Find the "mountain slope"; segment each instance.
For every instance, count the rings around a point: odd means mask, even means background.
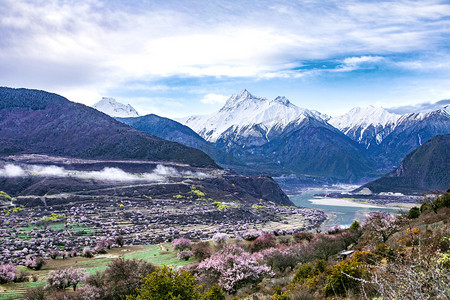
[[[435,136],[439,135],[450,134],[450,110],[449,105],[443,108],[426,114],[418,113],[407,114],[402,116],[398,119],[394,128],[391,133],[386,136],[382,143],[373,148],[371,153],[374,157],[378,157],[380,160],[384,160],[384,164],[387,166],[397,166],[406,155]]]
[[[386,192],[398,192],[408,194],[412,192],[421,193],[439,189],[444,191],[450,188],[450,135],[447,134],[434,137],[412,152],[405,157],[398,168],[382,177],[374,181],[370,182],[358,189],[369,188],[373,193]]]
[[[185,123],[206,139],[212,140],[218,148],[230,153],[239,160],[244,161],[251,167],[257,168],[273,176],[289,175],[293,174],[306,177],[315,176],[331,181],[349,181],[356,182],[367,176],[374,176],[373,165],[375,165],[365,153],[361,146],[327,123],[328,117],[317,112],[297,107],[284,97],[278,97],[272,101],[262,98],[252,96],[248,91],[244,90],[241,94],[232,96],[220,110],[215,114],[207,116],[196,116],[185,119]]]
[[[274,161],[278,161],[280,165],[299,174],[318,176],[331,180],[351,182],[357,182],[363,178],[369,176],[376,176],[372,167],[374,164],[359,145],[331,126],[312,117],[303,120],[300,124],[292,124],[285,129],[279,136],[262,147],[262,151],[266,157],[270,157]]]
[[[106,159],[139,159],[178,162],[200,167],[217,167],[213,160],[202,152],[176,143],[167,141],[140,131],[119,122],[96,110],[77,103],[72,102],[58,95],[42,91],[25,89],[16,89],[1,87],[0,92],[0,155],[5,155],[25,153],[32,153],[85,158]]]
[[[369,106],[365,108],[358,107],[353,109],[345,115],[330,119],[329,123],[337,128],[353,140],[359,143],[365,147],[374,160],[378,161],[380,169],[385,169],[392,170],[393,166],[398,166],[402,159],[409,153],[433,137],[439,135],[450,133],[450,109],[448,105],[443,108],[429,113],[414,113],[402,115],[393,114],[380,107]]]
[[[131,126],[137,129],[151,134],[164,139],[182,144],[202,151],[209,155],[215,161],[223,166],[238,165],[246,165],[239,161],[229,154],[216,148],[214,145],[206,141],[191,129],[188,127],[170,119],[151,114],[145,116],[129,118],[116,118],[116,120]]]
[[[102,100],[93,105],[92,107],[112,117],[136,117],[140,115],[138,113],[130,104],[126,105],[118,102],[113,98],[111,98],[103,97]]]
[[[340,116],[331,118],[328,122],[352,139],[363,145],[367,150],[372,146],[380,144],[387,135],[391,132],[400,116],[389,112],[381,107],[367,106],[369,107],[355,107],[345,114]]]

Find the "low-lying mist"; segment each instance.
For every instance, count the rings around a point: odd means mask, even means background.
[[[151,172],[145,173],[128,173],[119,168],[113,167],[106,167],[98,171],[84,171],[68,170],[62,167],[51,165],[53,166],[35,165],[26,165],[22,166],[11,164],[7,164],[2,168],[0,168],[0,177],[6,177],[10,178],[17,177],[38,176],[45,177],[69,177],[89,179],[104,181],[127,181],[164,182],[170,177],[186,177],[205,178],[210,176],[204,172],[181,171],[177,171],[175,168],[162,165],[158,165]]]

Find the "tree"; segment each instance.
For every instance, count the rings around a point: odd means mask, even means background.
[[[175,271],[170,267],[164,265],[162,268],[159,268],[154,272],[143,279],[144,283],[141,287],[137,289],[137,295],[127,297],[127,299],[146,300],[173,300],[177,299],[190,300],[196,300],[201,298],[200,287],[197,283],[194,276],[187,271]]]
[[[45,288],[52,289],[64,289],[68,287],[73,286],[73,290],[75,291],[78,284],[84,280],[86,274],[82,270],[77,268],[70,267],[66,269],[60,269],[53,271],[51,271],[49,275],[46,279],[47,283]]]
[[[142,260],[118,258],[108,265],[108,268],[103,273],[99,273],[89,276],[86,281],[88,285],[98,288],[105,299],[125,299],[126,296],[136,294],[136,289],[141,286],[143,282],[142,278],[147,276],[154,272],[157,268],[153,264],[142,261]]]
[[[381,237],[383,243],[385,243],[391,235],[397,231],[399,227],[396,221],[396,218],[390,214],[386,212],[372,212],[366,219],[364,227],[373,234],[377,236]]]

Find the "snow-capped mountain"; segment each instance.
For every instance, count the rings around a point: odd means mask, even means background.
[[[130,104],[126,105],[116,101],[114,98],[103,97],[102,100],[93,105],[92,107],[112,117],[138,117],[139,115],[138,113]]]
[[[383,168],[390,169],[394,166],[397,166],[406,155],[436,135],[450,134],[450,108],[448,105],[438,110],[426,113],[412,113],[401,115],[390,113],[386,110],[380,107],[375,107],[371,106],[363,108],[358,107],[350,110],[347,114],[330,119],[329,123],[337,128],[353,140],[364,146],[372,157],[381,163]]]
[[[275,176],[295,174],[321,177],[333,180],[356,181],[372,171],[370,166],[371,162],[361,146],[327,123],[328,117],[316,111],[300,108],[291,103],[284,97],[278,97],[272,100],[251,95],[247,90],[243,90],[240,94],[231,96],[219,111],[211,115],[189,117],[180,121],[191,128],[220,149],[247,163],[251,167],[256,167],[259,171]]]
[[[409,153],[435,136],[439,135],[450,134],[450,107],[448,105],[440,109],[426,113],[413,113],[402,115],[396,122],[394,127],[389,134],[388,133],[382,142],[371,150],[372,154],[378,157],[382,158],[396,166]]]
[[[331,118],[328,122],[335,127],[354,140],[368,148],[371,146],[380,144],[387,135],[391,133],[397,121],[402,116],[391,113],[381,107],[367,106],[369,107],[356,107],[352,109],[347,113],[343,115]]]
[[[291,103],[284,97],[278,97],[273,100],[252,96],[245,88],[240,94],[232,95],[218,112],[210,115],[188,117],[183,119],[178,120],[191,128],[208,141],[215,143],[224,135],[229,136],[232,132],[235,138],[240,137],[248,139],[253,139],[255,143],[264,143],[270,140],[270,136],[275,132],[282,131],[289,124],[293,122],[299,123],[307,117],[311,117],[323,121],[328,117],[318,112],[297,107]]]

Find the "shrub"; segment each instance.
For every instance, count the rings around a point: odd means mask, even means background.
[[[332,235],[337,234],[342,232],[342,228],[340,226],[336,225],[336,226],[329,228],[326,230],[326,234],[330,234]]]
[[[47,291],[43,288],[45,287],[37,287],[35,288],[34,288],[26,290],[23,296],[23,299],[28,300],[44,300],[46,299]]]
[[[261,251],[261,253],[263,256],[264,262],[274,270],[278,270],[282,272],[286,270],[288,267],[292,268],[296,266],[300,259],[296,252],[291,248],[272,248]]]
[[[189,258],[193,256],[193,255],[192,251],[188,250],[183,250],[185,251],[181,251],[177,253],[177,256],[178,260],[187,260],[185,261],[189,260]]]
[[[278,287],[278,286],[274,288],[274,295],[272,295],[271,300],[289,300],[290,298],[288,293],[283,291],[280,287]]]
[[[205,241],[204,242],[200,242],[196,244],[192,247],[192,252],[194,257],[200,261],[205,259],[211,256],[212,252],[212,250],[209,242]]]
[[[299,242],[305,241],[309,242],[313,239],[314,235],[310,232],[299,232],[294,234],[294,239],[296,243],[301,243]]]
[[[88,258],[92,258],[94,255],[94,251],[89,247],[84,247],[82,251],[82,256]]]
[[[14,282],[25,282],[29,281],[29,277],[27,272],[26,271],[22,269],[23,270],[19,270],[15,275]]]
[[[216,245],[218,245],[222,246],[226,243],[229,238],[229,236],[225,233],[216,233],[213,237],[212,239]]]
[[[360,225],[358,221],[356,220],[354,220],[354,221],[349,228],[351,230],[356,230],[360,229]]]
[[[361,262],[372,265],[379,261],[379,256],[371,252],[367,251],[356,251],[353,256],[356,261]]]
[[[264,234],[260,231],[247,231],[243,233],[242,238],[248,241],[252,241],[256,239],[261,235]]]
[[[51,250],[49,253],[50,258],[52,259],[56,259],[59,254],[60,256],[60,251],[58,250]]]
[[[184,238],[178,238],[173,241],[172,244],[173,249],[177,251],[189,250],[192,248],[192,244],[190,239]]]
[[[369,269],[370,278],[367,285],[375,290],[380,298],[387,299],[449,299],[450,295],[450,273],[445,268],[439,258],[441,256],[427,246],[423,245],[407,250],[407,255],[393,259],[387,264],[380,263]]]
[[[24,264],[25,266],[26,267],[30,269],[39,270],[41,269],[44,264],[45,266],[46,261],[43,257],[27,256]]]
[[[326,277],[326,284],[324,288],[325,293],[327,296],[338,295],[345,295],[349,289],[358,290],[359,282],[352,278],[358,278],[362,275],[359,267],[361,264],[354,259],[350,259],[341,262],[332,267],[330,274]]]
[[[311,244],[309,244],[313,251],[313,257],[320,259],[328,260],[329,257],[336,254],[340,251],[346,249],[347,245],[343,238],[343,236],[341,235],[329,236],[323,235],[318,237],[311,241]]]
[[[118,246],[123,247],[124,243],[124,239],[123,236],[116,236],[114,239],[115,242]]]
[[[68,287],[73,286],[73,290],[75,291],[78,284],[84,280],[86,274],[80,269],[72,268],[74,267],[70,267],[66,269],[60,269],[50,272],[48,277],[46,279],[47,284],[46,285],[46,289],[64,289]]]
[[[293,278],[292,283],[297,284],[297,283],[301,284],[307,279],[314,277],[315,274],[314,269],[311,263],[306,263],[301,265],[300,265],[298,269]]]
[[[216,282],[227,292],[234,292],[238,288],[248,283],[260,282],[264,276],[273,276],[273,273],[267,265],[260,265],[255,258],[248,253],[233,245],[229,245],[224,248],[199,264],[198,269],[201,280]]]
[[[399,226],[396,221],[396,218],[390,214],[386,212],[372,212],[366,219],[364,227],[367,233],[377,237],[381,238],[382,242],[386,242],[390,236],[398,230]]]
[[[225,294],[221,288],[217,285],[215,285],[213,286],[203,294],[203,300],[225,300],[226,298]]]
[[[262,250],[265,249],[271,248],[276,246],[276,239],[274,235],[268,234],[264,234],[260,236],[250,245],[250,251],[253,252],[257,252]]]
[[[421,212],[420,213],[420,208],[416,207],[412,207],[409,211],[407,217],[409,219],[414,219],[419,217]]]
[[[200,299],[200,287],[198,286],[194,276],[186,271],[175,271],[171,268],[167,266],[163,266],[143,279],[144,283],[141,287],[137,289],[137,295],[128,297],[126,299],[166,300],[181,299],[186,300],[195,300]]]
[[[94,246],[94,251],[95,253],[104,254],[107,252],[107,248],[109,247],[108,242],[105,240],[101,240],[97,242],[95,248]]]
[[[317,259],[314,266],[314,270],[315,274],[324,273],[328,265],[327,261],[326,261],[322,259]]]
[[[9,263],[5,264],[0,264],[0,284],[4,284],[5,283],[14,281],[16,274],[17,269],[16,268],[12,263]]]
[[[153,264],[145,262],[141,260],[130,260],[121,258],[115,260],[109,264],[107,269],[102,273],[97,273],[88,277],[86,283],[89,285],[99,288],[104,298],[111,299],[125,299],[126,296],[136,294],[136,289],[143,284],[142,278],[147,276],[154,272],[156,268]]]

